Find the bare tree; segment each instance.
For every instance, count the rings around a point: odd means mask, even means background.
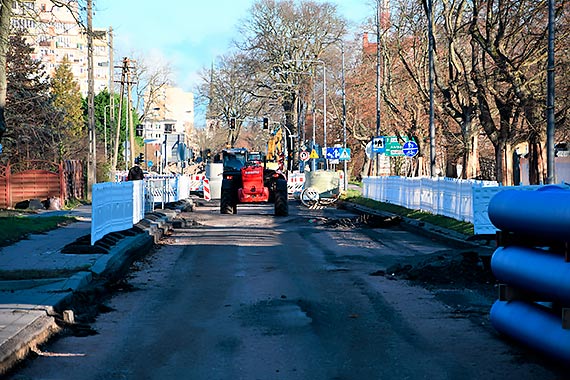
[[[521,141],[521,136],[528,141],[530,153],[531,183],[541,183],[543,175],[538,176],[539,163],[544,161],[540,158],[544,152],[546,127],[544,111],[545,107],[545,94],[544,86],[546,75],[545,64],[546,60],[547,16],[546,2],[499,0],[482,2],[476,0],[472,3],[473,13],[470,25],[470,31],[477,56],[477,67],[474,74],[480,108],[480,117],[484,130],[494,146],[497,165],[497,180],[505,184],[513,183],[512,164],[512,155],[513,145]],[[494,118],[494,113],[498,114],[498,118]]]
[[[255,89],[255,70],[259,65],[255,62],[250,60],[246,54],[238,53],[219,58],[216,64],[210,69],[202,72],[203,83],[199,90],[199,96],[208,100],[208,118],[221,121],[227,128],[223,129],[227,132],[226,145],[232,148],[239,137],[243,124],[249,122],[254,122],[262,107],[262,103],[254,93]],[[235,123],[230,129],[230,122]]]
[[[142,123],[152,110],[151,108],[158,103],[157,101],[163,89],[171,85],[172,68],[169,63],[164,63],[156,62],[150,63],[148,58],[139,56],[132,54],[133,57],[134,67],[132,79],[134,83],[134,87],[136,103],[133,107],[141,113],[139,119]]]
[[[305,85],[317,68],[326,66],[322,56],[329,45],[337,43],[346,31],[346,21],[338,16],[335,4],[312,1],[289,1],[259,0],[252,6],[250,16],[244,23],[241,32],[245,41],[237,43],[238,47],[258,62],[260,70],[257,74],[257,94],[280,102],[283,109],[286,127],[295,134],[300,134],[298,110],[305,108],[298,103],[301,96],[300,89]]]

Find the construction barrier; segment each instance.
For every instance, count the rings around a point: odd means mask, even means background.
[[[287,186],[288,188],[288,193],[291,194],[298,194],[304,189],[305,181],[305,173],[302,173],[298,171],[293,171],[289,173]]]
[[[190,182],[190,191],[193,192],[198,192],[203,190],[203,180],[207,177],[203,174],[199,174],[201,175],[195,175],[189,176]]]
[[[541,351],[548,356],[566,363],[570,363],[570,253],[569,249],[570,237],[568,233],[570,226],[570,188],[550,185],[533,191],[507,190],[498,193],[492,198],[488,208],[489,218],[500,231],[497,234],[498,247],[491,258],[491,268],[494,275],[501,284],[499,288],[499,299],[494,304],[490,312],[491,322],[496,330],[513,338],[535,350]]]
[[[204,178],[203,181],[203,194],[204,200],[209,201],[211,200],[211,193],[209,180],[208,178]]]

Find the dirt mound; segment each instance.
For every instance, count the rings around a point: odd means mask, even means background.
[[[492,273],[490,266],[490,256],[473,251],[466,251],[456,255],[448,254],[438,255],[417,263],[398,263],[388,268],[384,274],[377,272],[372,275],[384,275],[416,282],[426,287],[432,287],[449,286],[465,288],[470,288],[491,287],[496,284],[496,280]]]

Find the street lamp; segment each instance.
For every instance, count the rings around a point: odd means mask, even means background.
[[[346,101],[345,78],[345,57],[344,44],[341,39],[341,47],[342,63],[341,67],[342,87],[342,116],[343,138],[343,147],[346,152],[347,144],[347,140],[346,117]],[[347,166],[347,161],[343,160],[344,185],[344,190],[347,191],[348,189]]]

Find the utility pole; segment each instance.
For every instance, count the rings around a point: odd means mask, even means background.
[[[131,71],[132,68],[130,59],[124,56],[122,66],[118,66],[121,70],[120,89],[118,118],[115,139],[114,154],[112,164],[113,169],[116,170],[118,162],[118,155],[119,151],[121,127],[123,108],[126,109],[126,135],[125,144],[130,146],[125,146],[125,165],[127,170],[129,165],[134,165],[134,154],[131,153],[134,146],[134,135],[132,118],[131,95],[131,84],[136,83],[131,80]],[[125,83],[127,86],[127,103],[126,108],[124,105],[124,101]],[[128,153],[130,150],[131,154]]]
[[[379,136],[381,129],[381,67],[380,63],[381,57],[381,21],[382,11],[383,5],[382,0],[377,0],[377,9],[376,32],[377,39],[376,60],[376,132],[375,136]],[[380,158],[378,153],[376,153],[375,168],[375,175],[378,175],[380,163]]]
[[[123,102],[124,86],[126,79],[126,72],[128,68],[128,58],[124,56],[123,60],[123,64],[121,67],[121,71],[119,103],[118,118],[116,127],[116,131],[114,148],[114,152],[113,156],[112,165],[113,170],[117,170],[118,158],[119,149],[120,141],[120,136],[122,116]]]
[[[132,103],[131,94],[132,90],[131,83],[132,85],[130,67],[127,71],[127,110],[128,130],[129,138],[130,136],[129,142],[129,146],[128,153],[129,151],[128,160],[125,161],[131,163],[127,166],[131,167],[134,166],[134,160],[135,152],[134,154],[135,140],[135,135],[133,126],[132,107]]]
[[[548,53],[547,76],[547,106],[546,111],[547,115],[547,176],[546,183],[551,184],[555,183],[555,167],[554,144],[555,118],[554,106],[555,104],[555,68],[554,51],[555,29],[555,0],[549,0],[548,3],[549,7],[548,28]]]
[[[94,79],[93,56],[93,40],[92,17],[92,0],[87,0],[87,31],[88,77],[88,127],[89,149],[87,171],[87,198],[91,200],[92,191],[92,187],[96,182],[96,138],[95,129],[94,106]]]
[[[109,129],[112,131],[115,124],[115,111],[114,113],[115,108],[114,87],[114,64],[113,29],[111,26],[108,33],[109,39],[109,93],[110,101],[109,99],[110,117],[110,124]]]
[[[433,9],[432,0],[427,0],[428,26],[428,55],[429,77],[429,126],[430,148],[430,176],[433,177],[436,175],[436,153],[435,136],[434,113],[434,61],[433,52],[434,48],[433,27]]]
[[[342,68],[341,72],[342,76],[342,116],[343,138],[343,147],[346,151],[347,145],[347,140],[346,117],[346,93],[345,70],[345,58],[344,43],[345,42],[341,41],[342,64]],[[344,187],[345,193],[348,189],[347,166],[347,160],[343,160]]]

